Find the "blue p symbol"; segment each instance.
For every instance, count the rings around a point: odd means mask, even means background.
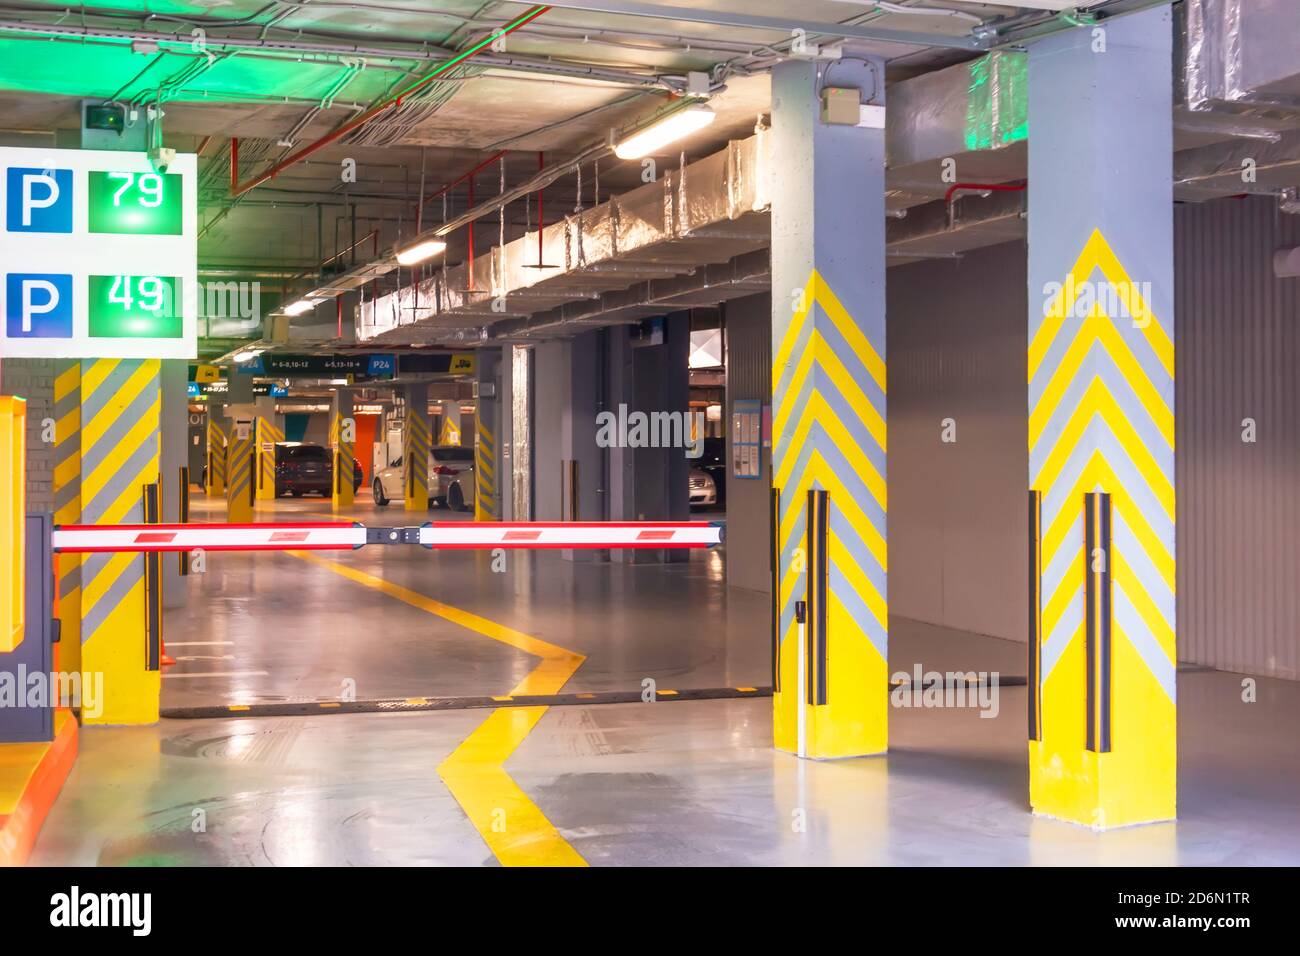
[[[12,232],[70,233],[72,229],[72,171],[67,169],[45,169],[13,167],[8,170],[6,195],[7,203],[7,229]]]
[[[73,333],[72,276],[65,274],[27,274],[11,273],[6,278],[6,296],[5,301],[6,331],[8,338],[71,338]]]

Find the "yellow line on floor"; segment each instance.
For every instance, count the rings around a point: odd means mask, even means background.
[[[502,866],[586,866],[584,860],[502,767],[548,709],[547,706],[497,709],[437,767],[440,776]],[[585,660],[585,656],[453,606],[339,562],[327,560],[309,552],[293,551],[287,553],[516,649],[541,658],[537,666],[509,692],[513,695],[557,694]]]

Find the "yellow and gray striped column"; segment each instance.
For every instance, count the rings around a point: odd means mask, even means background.
[[[277,443],[284,441],[284,433],[282,425],[275,412],[275,400],[271,398],[259,398],[256,403],[257,411],[255,420],[256,490],[255,496],[257,500],[275,500],[276,455],[275,448]]]
[[[81,362],[77,360],[59,360],[55,370],[55,457],[53,473],[54,520],[57,525],[79,525],[82,519],[81,500],[82,465],[81,460]],[[61,629],[59,652],[59,667],[67,674],[81,671],[81,574],[82,554],[58,554],[56,559]]]
[[[81,524],[139,523],[144,521],[143,486],[159,480],[161,381],[159,360],[83,359],[80,369],[80,396]],[[83,723],[126,724],[152,723],[158,719],[160,672],[148,669],[147,649],[145,561],[138,553],[86,554],[81,561],[80,629],[83,671],[104,676],[104,710],[95,716],[83,709]]]
[[[887,659],[884,230],[884,129],[828,124],[820,119],[819,91],[824,84],[855,89],[865,102],[883,89],[881,63],[844,60],[825,78],[825,63],[792,59],[773,70],[773,168],[777,171],[772,206],[774,622],[774,738],[777,748],[797,753],[801,708],[806,722],[807,757],[830,758],[883,753],[887,747],[888,670]],[[805,680],[799,683],[797,601],[809,601]]]
[[[351,507],[354,501],[354,486],[355,422],[352,395],[343,389],[336,389],[334,396],[331,418],[330,439],[333,457],[332,480],[332,507],[335,511]]]
[[[404,510],[422,512],[427,511],[429,506],[429,462],[431,438],[431,427],[428,403],[428,385],[423,383],[415,383],[404,387],[405,412],[403,442]]]
[[[228,437],[225,423],[222,418],[224,411],[223,406],[215,405],[208,408],[206,433],[207,451],[207,464],[205,492],[209,498],[224,496],[226,488],[227,452]]]
[[[481,349],[477,357],[477,387],[475,430],[475,490],[474,509],[476,521],[495,521],[501,518],[499,482],[499,438],[501,417],[500,388],[498,381],[498,372],[501,356],[499,350]]]
[[[254,417],[241,411],[233,418],[227,420],[228,435],[226,449],[226,482],[227,522],[239,524],[252,522],[256,491],[254,470],[256,461],[254,453],[256,430]]]
[[[1176,729],[1174,351],[1171,149],[1170,11],[1166,6],[1105,22],[1105,52],[1098,51],[1091,30],[1073,30],[1036,42],[1030,49],[1029,273],[1028,420],[1031,544],[1029,688],[1030,801],[1034,812],[1100,829],[1174,818],[1176,811]]]

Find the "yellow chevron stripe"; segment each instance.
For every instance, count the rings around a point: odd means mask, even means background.
[[[863,363],[882,393],[887,394],[887,376],[885,363],[863,332],[840,302],[830,287],[815,269],[813,274],[816,284],[816,298],[849,346]]]
[[[1059,405],[1062,396],[1075,379],[1086,355],[1095,343],[1100,343],[1132,389],[1170,448],[1175,448],[1174,415],[1137,361],[1112,322],[1097,310],[1086,320],[1030,415],[1029,424],[1029,446],[1032,452],[1044,429]]]
[[[832,532],[829,536],[829,553],[831,562],[849,582],[861,597],[877,622],[883,630],[888,631],[888,607],[887,602],[855,561],[851,561],[852,556],[848,548],[839,541],[837,536]],[[845,562],[838,560],[841,555],[851,560]],[[834,587],[829,587],[830,593],[834,594]]]
[[[114,502],[105,509],[99,523],[104,524],[118,524],[124,522],[132,508],[140,506],[143,496],[142,485],[155,483],[158,479],[159,465],[159,458],[156,453],[139,471],[133,480],[127,484]]]
[[[125,411],[157,377],[157,360],[144,360],[122,385],[112,406],[106,406],[88,422],[83,422],[82,439],[82,448],[92,448]],[[83,396],[87,394],[83,387]]]
[[[1094,377],[1036,476],[1031,479],[1031,488],[1047,490],[1055,484],[1071,454],[1077,447],[1083,433],[1094,417],[1099,417],[1119,442],[1171,520],[1175,519],[1175,494],[1173,484],[1164,472],[1102,380]]]
[[[802,292],[801,301],[801,308],[793,313],[791,321],[787,327],[773,361],[772,374],[772,382],[775,387],[799,337],[813,304],[815,293],[815,270],[810,276]]]
[[[55,377],[55,401],[61,401],[81,386],[81,371],[79,361],[74,363]]]
[[[807,492],[817,481],[821,488],[830,491],[832,505],[843,512],[883,569],[887,570],[887,553],[884,537],[862,510],[819,452],[815,449],[809,457],[806,467],[794,486],[794,494],[786,499],[785,512],[781,521],[781,541],[787,541],[793,533],[795,523],[804,506]],[[788,494],[783,490],[783,498]]]
[[[789,444],[790,449],[783,457],[773,485],[782,488],[788,484],[791,473],[799,458],[798,452],[807,442],[809,433],[814,422],[820,423],[839,451],[847,458],[883,511],[887,511],[887,483],[818,391],[813,390],[805,407],[794,435]]]
[[[1150,632],[1160,644],[1171,664],[1175,663],[1175,631],[1152,599],[1147,588],[1124,558],[1120,549],[1112,547],[1111,569],[1114,585],[1122,589]]]
[[[1094,452],[1069,493],[1065,496],[1063,505],[1049,522],[1045,515],[1046,529],[1042,541],[1044,568],[1052,563],[1066,535],[1082,513],[1082,493],[1102,488],[1111,494],[1113,508],[1137,538],[1151,562],[1173,593],[1176,585],[1175,560],[1122,485],[1099,450]]]
[[[159,421],[160,396],[155,398],[148,411],[134,423],[118,445],[88,474],[83,474],[82,501],[91,502],[137,449],[152,435],[152,440],[157,444],[158,437],[156,433]],[[97,417],[112,419],[108,414]]]
[[[121,359],[98,359],[89,363],[82,373],[81,384],[83,404],[86,398],[93,394],[120,363]]]
[[[1126,271],[1099,230],[1094,229],[1067,276],[1062,288],[1047,310],[1046,316],[1033,337],[1028,350],[1028,376],[1031,381],[1078,299],[1078,292],[1098,268],[1116,290],[1135,323],[1147,322],[1142,332],[1171,379],[1174,375],[1173,344],[1157,318],[1149,310]]]
[[[113,554],[97,574],[90,576],[83,570],[82,602],[82,618],[88,615],[139,555],[125,552]],[[84,580],[88,576],[91,580]]]
[[[801,391],[814,363],[830,378],[883,451],[887,449],[887,434],[884,420],[818,330],[814,328],[775,413],[772,428],[778,440],[784,436],[789,416],[793,412]]]

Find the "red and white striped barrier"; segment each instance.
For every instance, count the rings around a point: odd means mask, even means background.
[[[367,544],[419,544],[432,549],[572,549],[705,548],[721,544],[723,529],[719,523],[697,522],[443,522],[408,528],[371,528],[355,523],[147,524],[104,526],[57,526],[52,533],[53,551],[64,553],[333,550],[359,549]]]
[[[419,544],[436,549],[565,549],[706,548],[721,544],[723,526],[709,522],[434,522],[419,527]]]
[[[52,533],[53,551],[62,553],[215,551],[349,550],[362,547],[367,541],[366,527],[353,523],[322,522],[312,523],[196,524],[144,524],[105,526],[57,526]]]

